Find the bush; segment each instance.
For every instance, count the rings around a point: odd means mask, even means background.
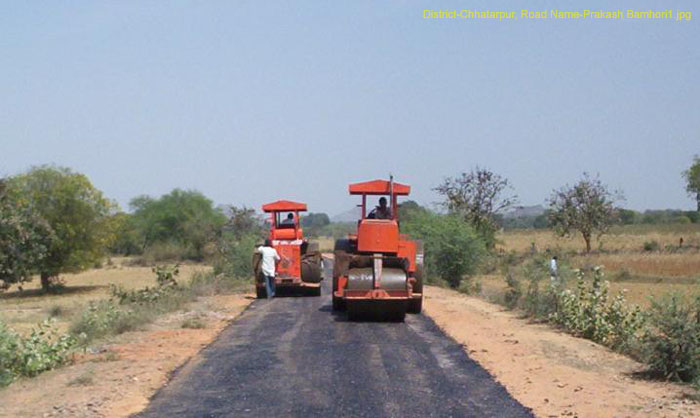
[[[504,296],[504,301],[506,305],[509,309],[513,309],[517,307],[521,297],[523,293],[520,281],[513,275],[509,271],[505,278],[507,286],[507,289]]]
[[[248,278],[238,278],[229,276],[222,274],[215,274],[212,272],[196,272],[192,277],[189,287],[191,292],[197,296],[207,295],[207,296],[225,293],[230,293],[244,290],[248,290],[248,286],[252,283]]]
[[[550,314],[549,319],[575,335],[589,339],[620,351],[629,351],[636,336],[644,324],[644,317],[638,307],[629,308],[622,293],[610,301],[608,294],[608,282],[602,280],[604,276],[601,268],[597,267],[593,269],[593,279],[589,288],[585,281],[585,275],[583,271],[578,271],[577,291],[573,292],[567,289],[557,293],[556,310]]]
[[[237,278],[249,278],[253,276],[252,257],[256,247],[260,242],[260,236],[253,234],[248,234],[238,237],[233,235],[225,234],[221,239],[219,243],[219,256],[214,264],[214,268],[215,274],[223,274],[230,277]]]
[[[428,274],[428,283],[436,276],[445,281],[453,288],[459,288],[463,277],[473,274],[486,254],[485,244],[470,225],[455,215],[441,215],[426,211],[416,211],[409,220],[402,225],[403,231],[407,233],[413,238],[423,240],[425,251],[425,267]]]
[[[201,329],[206,328],[206,324],[205,322],[202,318],[198,317],[194,316],[196,317],[190,317],[184,320],[181,325],[181,328],[190,329]]]
[[[147,247],[141,256],[145,264],[152,264],[158,262],[173,262],[196,258],[196,254],[193,253],[193,251],[187,244],[171,242],[158,242]]]
[[[659,243],[655,240],[650,240],[652,241],[645,241],[643,245],[643,250],[649,252],[659,251],[660,247]]]
[[[153,288],[149,287],[136,290],[126,290],[120,286],[110,285],[111,299],[90,303],[88,307],[71,327],[71,334],[80,335],[83,343],[108,335],[114,335],[137,329],[141,326],[154,320],[158,315],[179,309],[196,295],[188,288],[178,286],[175,277],[179,272],[178,267],[158,266],[153,269],[159,286]]]
[[[76,345],[76,339],[68,335],[59,335],[52,320],[46,320],[33,329],[29,337],[23,338],[8,328],[0,321],[0,386],[9,385],[17,376],[35,376],[44,371],[50,370],[69,361],[69,351]]]
[[[653,300],[649,321],[651,326],[642,339],[645,359],[653,371],[668,379],[700,383],[700,295],[691,304],[678,294],[674,294],[665,300]]]

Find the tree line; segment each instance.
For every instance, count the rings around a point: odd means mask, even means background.
[[[0,291],[13,284],[26,282],[38,274],[43,289],[49,291],[60,284],[59,274],[78,272],[97,264],[108,253],[131,255],[151,255],[154,260],[170,257],[200,261],[210,258],[219,260],[220,269],[240,276],[249,270],[248,250],[263,236],[264,227],[251,208],[215,207],[212,201],[198,191],[176,189],[162,197],[138,196],[130,201],[131,213],[127,213],[95,187],[86,176],[63,167],[39,166],[17,175],[0,180]],[[426,241],[426,258],[435,273],[457,286],[456,280],[474,269],[479,254],[494,247],[501,213],[518,201],[509,180],[487,169],[477,168],[446,179],[433,189],[442,197],[443,214],[424,208],[414,202],[405,202],[400,209],[403,229]],[[593,237],[605,234],[613,224],[641,222],[654,216],[661,220],[664,216],[648,213],[640,214],[616,207],[623,194],[610,190],[599,178],[585,174],[577,183],[552,191],[545,223],[560,235],[580,234],[589,253]],[[311,236],[326,231],[336,235],[346,232],[347,228],[332,224],[326,214],[316,213],[302,218],[302,225]],[[690,168],[683,173],[688,193],[700,202],[700,158],[696,155]],[[699,215],[677,215],[696,223]]]

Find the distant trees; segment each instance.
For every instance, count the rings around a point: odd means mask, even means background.
[[[48,166],[40,166],[9,179],[7,186],[8,199],[17,207],[30,214],[28,218],[40,223],[44,222],[50,227],[52,235],[44,227],[30,228],[34,235],[41,235],[43,244],[37,247],[46,246],[46,255],[37,260],[36,270],[40,273],[42,288],[47,291],[60,273],[81,271],[91,266],[103,256],[110,241],[113,237],[113,232],[110,227],[109,218],[117,206],[104,197],[101,191],[95,188],[85,175],[74,172],[67,168]]]
[[[325,213],[310,213],[306,215],[301,217],[301,225],[304,230],[305,234],[309,236],[317,236],[323,228],[330,224],[329,216]]]
[[[686,190],[688,194],[695,197],[697,206],[696,205],[696,210],[700,213],[700,156],[696,155],[690,168],[683,172],[683,176],[686,181]]]
[[[124,233],[133,233],[138,240],[142,250],[157,244],[175,245],[179,247],[184,257],[200,260],[204,257],[204,249],[207,244],[213,241],[214,237],[227,220],[224,214],[213,206],[213,202],[197,191],[186,191],[179,189],[175,189],[157,199],[147,196],[138,196],[129,203],[133,213],[128,221],[128,227],[123,230]]]
[[[611,192],[598,178],[594,178],[585,173],[578,183],[571,187],[567,186],[553,192],[549,200],[550,210],[549,221],[559,235],[569,235],[576,231],[580,232],[585,242],[587,252],[591,251],[591,241],[594,234],[601,235],[607,232],[614,221],[615,210],[613,203],[621,198],[621,194]]]
[[[444,179],[443,183],[433,189],[445,198],[442,204],[449,212],[459,216],[471,224],[484,238],[491,248],[495,243],[495,233],[497,226],[495,219],[496,214],[512,206],[517,200],[517,196],[511,194],[512,188],[508,180],[489,170],[477,167],[470,172]]]

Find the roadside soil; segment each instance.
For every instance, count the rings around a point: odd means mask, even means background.
[[[167,383],[170,373],[183,364],[216,338],[222,329],[242,312],[254,299],[252,295],[235,294],[204,297],[189,305],[188,310],[165,315],[142,331],[129,332],[109,339],[76,356],[72,364],[43,374],[35,378],[20,380],[0,391],[0,417],[125,417],[138,412],[145,408],[154,392]],[[183,322],[194,319],[204,328],[195,329],[182,328]]]
[[[493,375],[519,402],[532,409],[537,416],[546,417],[574,416],[583,417],[700,417],[700,403],[696,402],[698,392],[689,387],[670,383],[645,380],[635,375],[645,369],[643,365],[588,340],[577,338],[542,324],[535,324],[500,306],[447,289],[425,286],[424,311],[449,335],[464,346],[465,351]]]

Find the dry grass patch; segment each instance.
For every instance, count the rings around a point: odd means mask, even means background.
[[[91,300],[109,298],[109,284],[120,285],[127,289],[137,289],[149,286],[154,287],[154,276],[150,267],[137,267],[127,266],[127,259],[113,260],[113,265],[109,268],[95,269],[76,274],[68,274],[60,276],[65,280],[66,288],[59,294],[45,294],[41,291],[41,287],[38,279],[24,285],[24,291],[19,291],[15,286],[8,292],[0,293],[0,320],[22,335],[27,335],[35,324],[49,317],[53,317],[60,332],[67,332],[74,312],[82,312]],[[211,267],[202,265],[182,265],[180,268],[182,280],[188,280],[193,273],[199,271],[209,271]]]
[[[605,235],[599,240],[593,242],[594,249],[601,248],[607,251],[642,251],[645,242],[656,241],[662,249],[668,246],[675,247],[679,245],[679,239],[683,238],[684,246],[700,248],[700,224],[691,224],[689,225],[631,225],[612,228],[609,234]],[[585,248],[582,238],[578,235],[570,238],[559,237],[551,230],[522,229],[506,231],[496,236],[501,243],[496,247],[507,251],[514,251],[520,253],[529,252],[533,242],[539,251],[554,250],[580,252]]]

